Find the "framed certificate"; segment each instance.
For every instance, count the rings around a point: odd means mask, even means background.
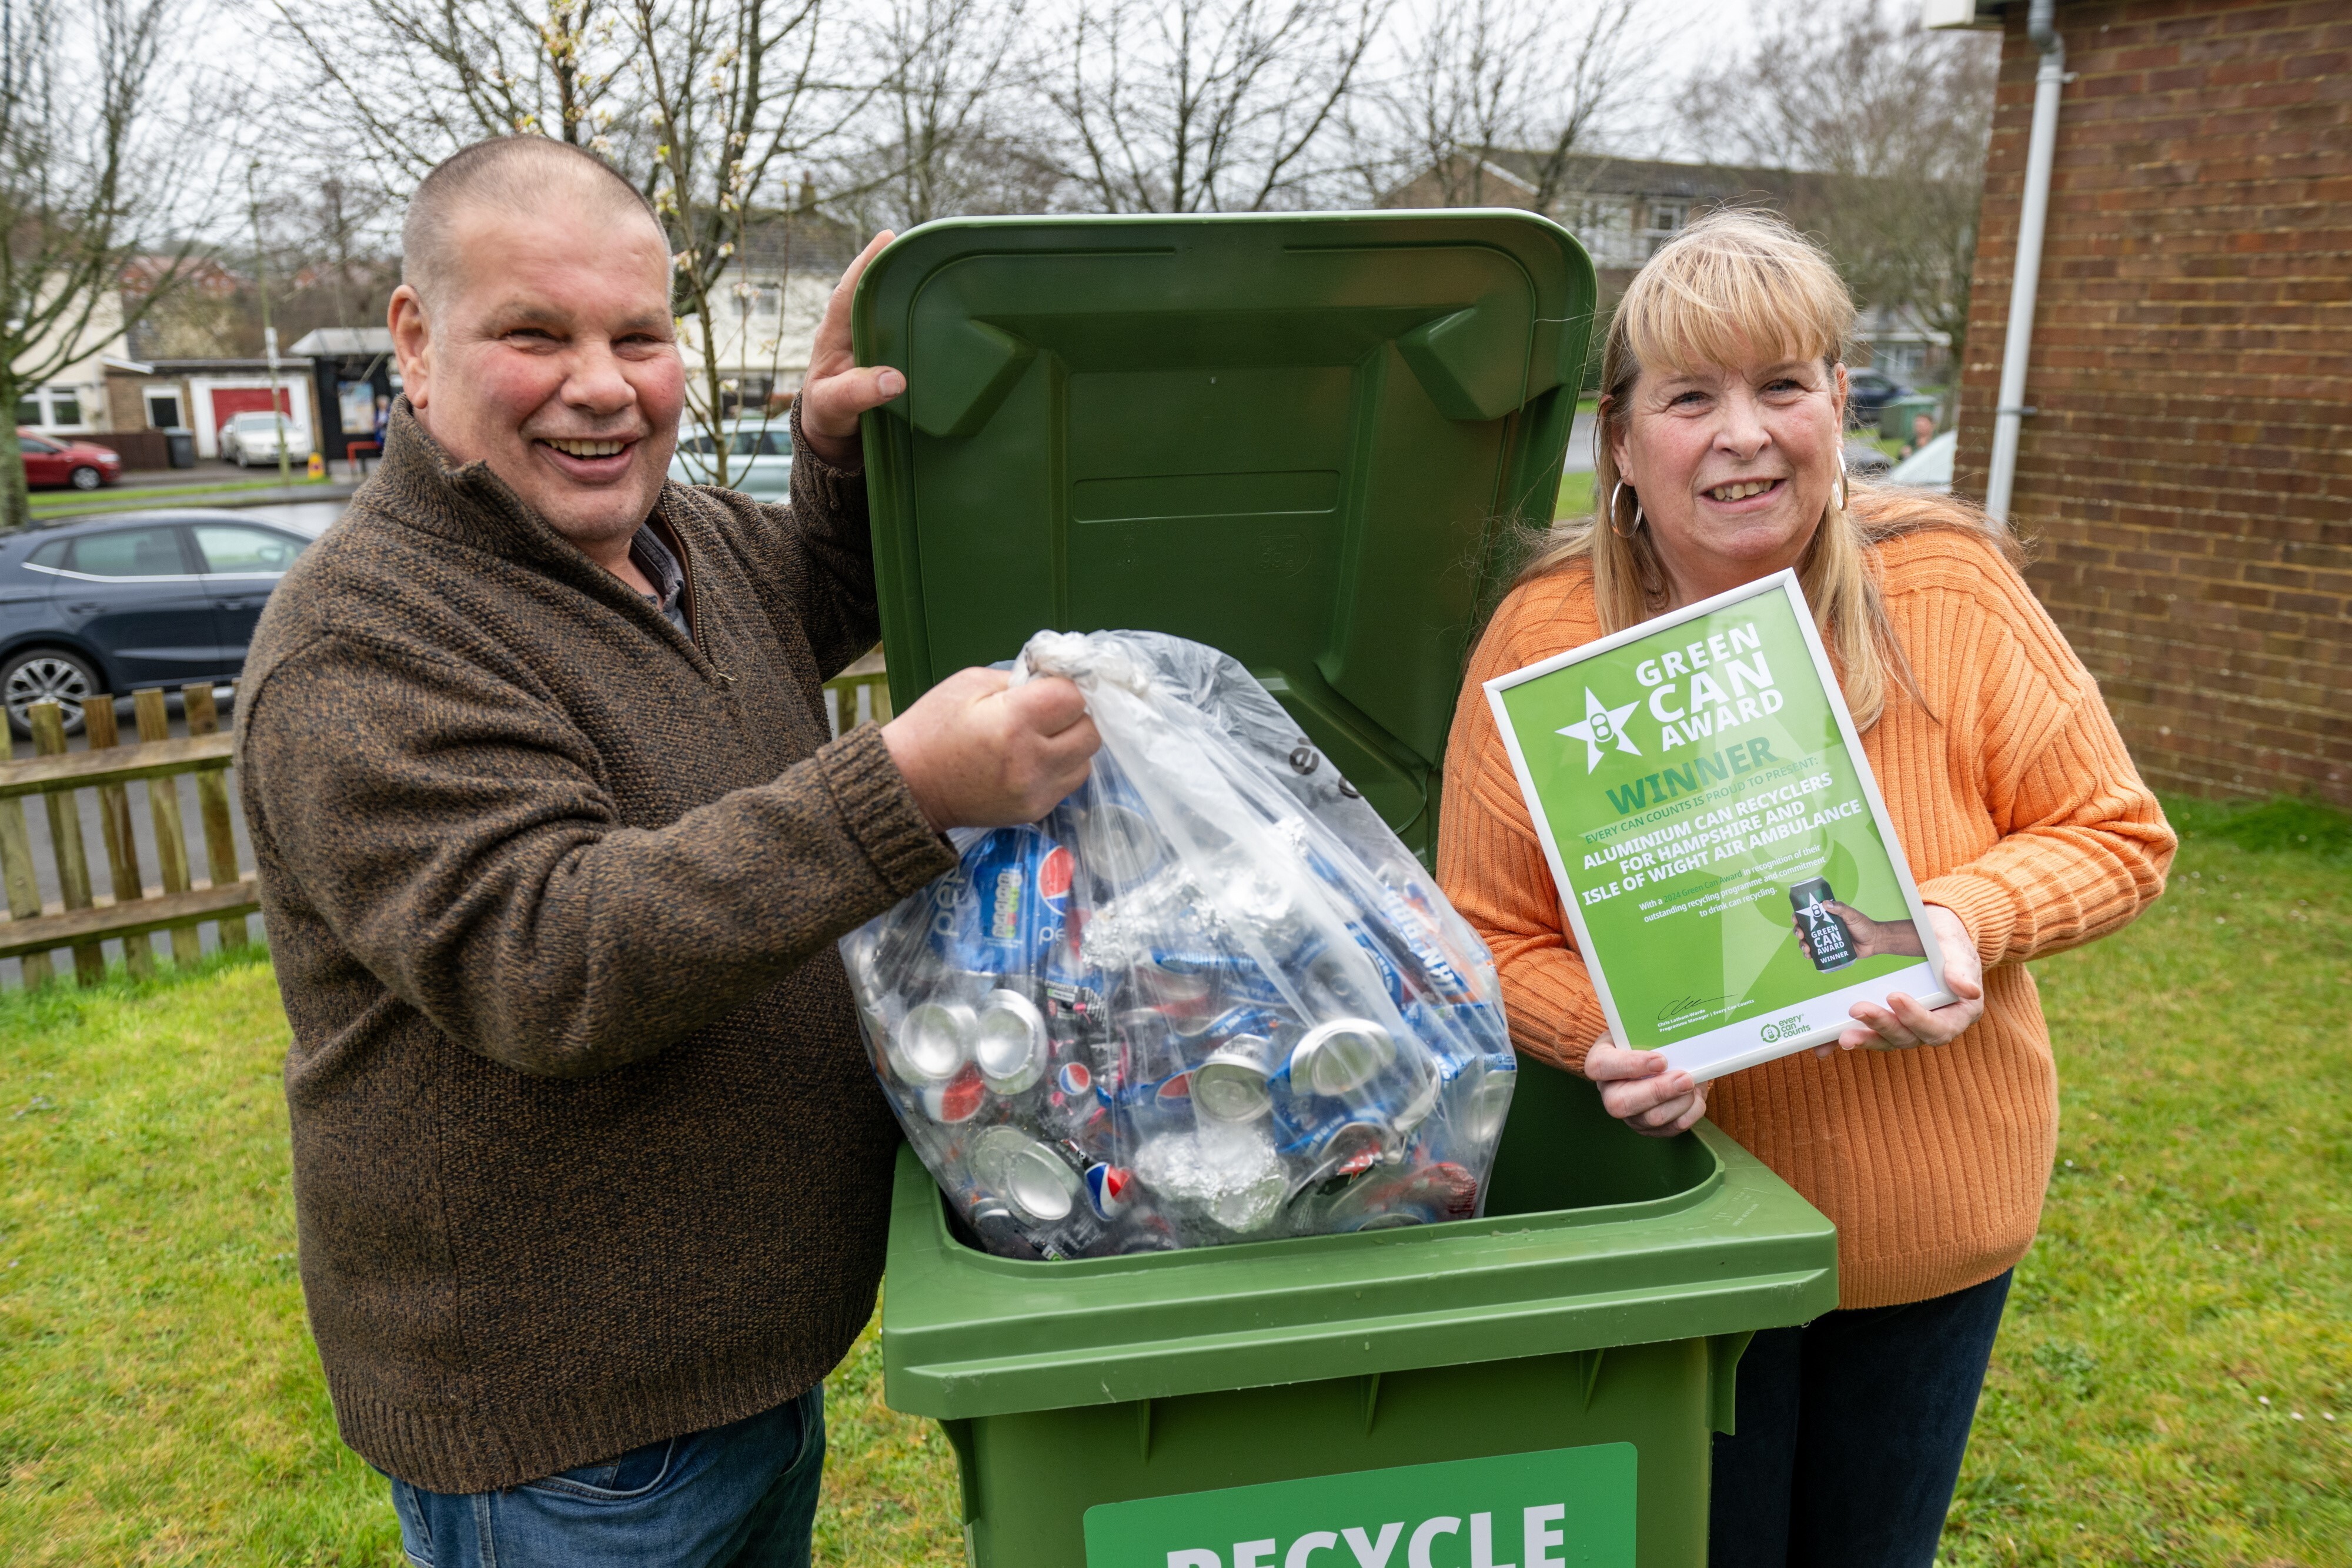
[[[1784,571],[1488,682],[1485,688],[1613,1036],[1629,1049],[1659,1051],[1698,1080],[1710,1079],[1836,1039],[1855,1002],[1905,991],[1930,1008],[1950,1003],[1937,945],[1793,570]]]

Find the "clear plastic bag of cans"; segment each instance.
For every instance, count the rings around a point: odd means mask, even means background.
[[[911,1141],[979,1244],[1007,1258],[1085,1258],[1475,1218],[1517,1074],[1490,955],[1410,852],[1241,664],[1209,647],[1154,632],[1038,633],[1013,666],[1014,679],[1066,674],[1082,687],[1103,742],[1088,781],[1037,825],[955,834],[961,866],[841,942],[876,1070]]]

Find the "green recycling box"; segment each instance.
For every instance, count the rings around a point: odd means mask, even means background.
[[[1257,674],[1319,750],[1420,853],[1433,847],[1443,756],[1468,640],[1528,527],[1548,521],[1556,497],[1594,302],[1591,266],[1563,229],[1525,212],[974,220],[924,225],[882,252],[859,287],[853,315],[861,361],[903,369],[909,390],[864,426],[881,611],[894,701],[902,708],[953,669],[1008,658],[1038,629],[1159,629],[1221,647]],[[941,1421],[960,1461],[968,1556],[978,1568],[1656,1568],[1704,1562],[1710,1433],[1730,1427],[1734,1366],[1755,1329],[1802,1322],[1835,1305],[1831,1224],[1711,1125],[1669,1142],[1643,1139],[1609,1119],[1588,1084],[1525,1062],[1481,1220],[1112,1259],[1033,1263],[990,1257],[960,1236],[935,1182],[908,1150],[897,1171],[882,1332],[889,1404]]]

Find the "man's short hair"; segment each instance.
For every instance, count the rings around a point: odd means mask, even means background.
[[[641,214],[661,234],[661,222],[646,197],[613,167],[584,149],[538,133],[487,139],[458,151],[430,171],[411,197],[403,224],[403,281],[415,288],[430,308],[438,303],[456,264],[451,237],[459,210],[476,204],[498,211],[539,211],[557,195],[583,196],[623,217]]]

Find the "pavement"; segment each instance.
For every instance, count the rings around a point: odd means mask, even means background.
[[[1573,418],[1564,469],[1564,473],[1576,474],[1594,472],[1594,432],[1598,423],[1596,413],[1577,413]]]

